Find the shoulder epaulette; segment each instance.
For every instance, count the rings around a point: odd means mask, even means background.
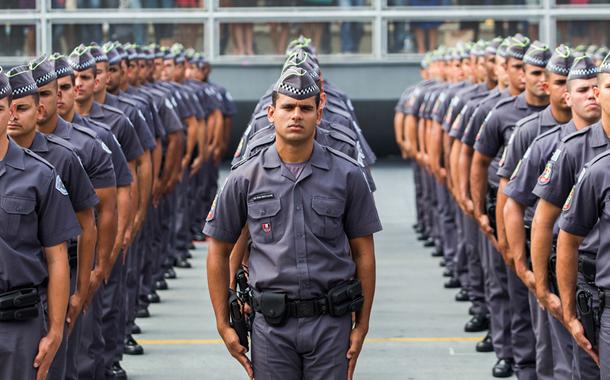
[[[268,145],[274,142],[275,140],[275,133],[269,133],[263,136],[259,136],[255,139],[253,138],[257,135],[254,135],[248,148],[251,151],[261,146]]]
[[[235,170],[236,169],[260,154],[261,152],[265,150],[266,149],[261,149],[259,150],[254,152],[231,166],[231,171]]]
[[[494,108],[497,109],[505,105],[513,102],[516,100],[516,96],[510,96],[506,98],[504,98],[498,101]]]
[[[96,132],[90,129],[80,125],[76,124],[71,124],[72,128],[82,133],[86,134],[91,137],[96,139],[99,138],[99,137]]]
[[[252,141],[258,138],[258,137],[266,132],[271,129],[274,129],[274,125],[272,124],[268,124],[268,125],[262,128],[255,131],[248,139],[250,141]]]
[[[65,140],[55,135],[51,134],[47,135],[46,136],[46,137],[50,142],[63,147],[73,152],[75,148],[72,144]]]
[[[344,142],[352,146],[356,146],[356,141],[350,138],[344,134],[335,130],[331,130],[329,131],[328,131],[330,137],[340,141]]]
[[[599,154],[590,161],[587,165],[590,166],[594,165],[597,162],[606,157],[610,155],[610,150],[607,150]]]
[[[331,104],[328,104],[326,108],[327,110],[328,108],[329,112],[337,114],[351,120],[351,116],[349,113],[342,109]]]
[[[518,121],[517,120],[516,126],[518,127],[522,126],[531,121],[533,121],[537,119],[540,113],[538,112],[537,112],[523,118]]]
[[[118,96],[118,101],[129,105],[135,108],[137,108],[137,104],[135,101],[124,96]]]
[[[24,148],[23,147],[24,152],[28,155],[37,160],[48,166],[50,169],[55,170],[55,167],[45,159],[40,156],[34,152],[28,149]]]
[[[356,141],[358,140],[358,137],[354,130],[346,126],[336,123],[329,123],[330,127],[330,131],[335,130],[353,140]]]
[[[591,127],[590,126],[574,132],[566,136],[561,140],[563,144],[575,138],[583,136],[587,134],[591,129]]]
[[[125,114],[119,109],[105,104],[101,104],[101,106],[103,109],[116,114],[123,115]]]
[[[262,110],[253,116],[253,120],[257,120],[263,117],[267,117],[267,111],[268,110],[264,109]]]
[[[357,161],[344,153],[332,148],[328,147],[323,147],[326,149],[331,153],[348,161],[356,166],[360,168],[362,167]]]
[[[537,136],[534,140],[535,141],[539,140],[548,136],[558,133],[561,129],[562,125],[557,125],[549,130]]]

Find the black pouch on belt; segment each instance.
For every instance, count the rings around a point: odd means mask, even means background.
[[[495,237],[497,238],[496,210],[497,192],[498,188],[492,186],[488,186],[485,202],[485,206],[486,212],[490,222],[490,227],[493,229]]]
[[[287,295],[283,293],[262,292],[258,300],[258,308],[263,315],[267,323],[272,326],[278,327],[284,325],[287,315],[287,311],[286,307],[287,301]]]
[[[336,317],[339,317],[351,312],[360,310],[364,300],[362,293],[362,289],[360,281],[356,279],[343,284],[338,285],[330,290],[327,295],[328,299],[329,315]]]
[[[0,311],[15,309],[19,309],[28,307],[38,305],[40,299],[36,288],[24,288],[0,294]]]
[[[593,303],[593,296],[588,290],[581,289],[576,292],[576,303],[579,319],[583,327],[585,336],[592,345],[594,350],[598,349],[597,333],[596,312]]]
[[[578,261],[578,270],[583,276],[587,282],[592,284],[595,282],[596,268],[596,258],[588,256],[584,254],[580,254]]]

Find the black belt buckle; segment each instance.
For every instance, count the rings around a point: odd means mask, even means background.
[[[307,300],[303,301],[299,300],[292,301],[294,308],[294,316],[298,318],[303,318],[312,317],[317,315],[316,310],[316,304],[314,300]]]

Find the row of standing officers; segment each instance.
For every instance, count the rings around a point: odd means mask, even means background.
[[[498,360],[491,370],[494,377],[510,377],[514,372],[519,379],[610,379],[610,313],[605,312],[610,304],[610,260],[605,256],[608,252],[608,201],[610,130],[610,56],[607,48],[592,47],[572,49],[562,44],[554,49],[519,35],[440,49],[426,55],[421,70],[423,81],[405,90],[396,106],[395,121],[396,141],[405,157],[414,160],[418,224],[414,226],[425,245],[435,248],[433,256],[441,256],[448,281],[444,287],[460,289],[455,298],[472,304],[469,310],[472,317],[465,325],[466,332],[490,331],[475,349],[481,352],[494,351]]]
[[[0,379],[125,379],[127,375],[120,365],[123,354],[140,354],[144,351],[131,335],[139,332],[135,317],[149,317],[148,304],[160,301],[157,290],[167,289],[166,279],[176,277],[173,267],[187,268],[191,241],[202,238],[201,231],[215,192],[220,158],[226,150],[235,106],[229,93],[221,86],[209,81],[210,65],[202,55],[177,44],[169,48],[111,43],[77,47],[69,56],[45,55],[0,75],[0,337]]]

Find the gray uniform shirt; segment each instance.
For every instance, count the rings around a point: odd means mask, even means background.
[[[271,146],[233,170],[214,201],[204,229],[205,234],[221,241],[236,242],[243,227],[247,222],[252,241],[249,260],[250,286],[259,291],[285,291],[289,298],[304,299],[321,296],[340,282],[353,278],[355,274],[355,264],[350,254],[349,239],[370,235],[381,230],[381,225],[372,195],[365,178],[357,163],[341,153],[314,143],[314,148],[310,158],[298,179],[283,165],[275,146]]]

